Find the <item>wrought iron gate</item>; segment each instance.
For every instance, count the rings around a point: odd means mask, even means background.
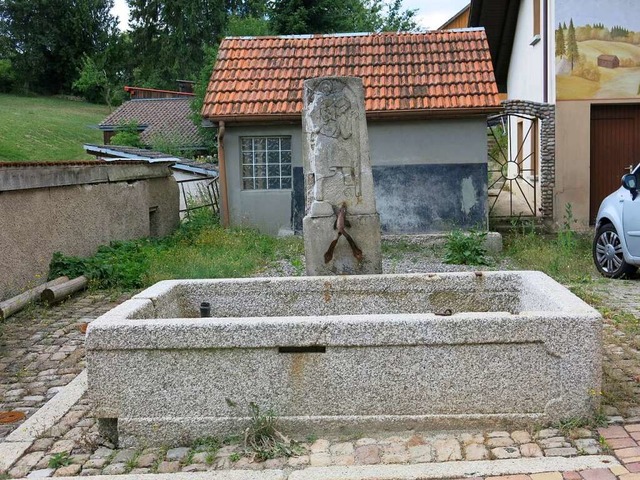
[[[533,217],[537,216],[539,196],[537,181],[539,174],[538,122],[536,117],[519,114],[500,114],[489,118],[488,122],[489,156],[489,164],[488,168],[489,176],[488,184],[489,194],[489,214],[493,217]]]

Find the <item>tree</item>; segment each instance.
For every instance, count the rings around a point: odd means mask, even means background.
[[[559,58],[563,58],[566,52],[566,47],[565,43],[564,32],[561,25],[559,25],[556,31],[555,40],[556,45],[555,48],[555,56]]]
[[[368,7],[373,13],[376,25],[369,30],[374,31],[413,31],[417,30],[417,25],[415,21],[416,10],[402,10],[402,4],[403,0],[393,0],[389,3],[384,4],[383,0],[370,0]]]
[[[205,59],[205,47],[219,42],[227,21],[226,0],[128,0],[130,12],[131,39],[137,67],[134,75],[137,85],[171,89],[175,88],[175,81],[179,79],[196,79]]]
[[[69,92],[85,55],[92,55],[104,49],[112,37],[117,34],[117,19],[110,13],[114,0],[0,0],[0,34],[3,43],[8,44],[7,50],[14,69],[17,83],[25,90],[31,90],[42,93],[52,93]]]
[[[334,33],[345,32],[408,31],[415,30],[417,26],[414,20],[415,10],[402,10],[402,0],[271,0],[270,5],[269,17],[273,30],[278,34]]]
[[[104,66],[98,66],[95,60],[85,54],[82,61],[82,67],[80,70],[80,76],[73,84],[73,88],[81,92],[87,101],[95,103],[104,103],[108,105],[110,109],[118,98],[121,91],[118,85],[112,83]]]
[[[574,25],[572,19],[570,19],[570,23],[568,28],[567,37],[566,53],[567,57],[571,62],[571,68],[573,71],[575,63],[579,60],[579,53]]]

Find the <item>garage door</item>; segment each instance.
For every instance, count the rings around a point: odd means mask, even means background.
[[[628,172],[627,167],[640,161],[640,105],[592,105],[591,112],[591,150],[590,173],[590,217],[592,224],[595,220],[600,203],[605,197],[619,187],[621,176]]]

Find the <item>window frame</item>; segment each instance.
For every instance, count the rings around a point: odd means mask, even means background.
[[[240,182],[242,191],[289,191],[293,189],[293,160],[292,135],[240,135],[239,140]],[[274,139],[278,141],[277,149],[272,148]],[[246,141],[251,141],[251,148],[246,150]],[[277,178],[277,187],[271,182]],[[248,167],[251,171],[251,175],[246,175]],[[277,176],[271,173],[277,169]],[[251,186],[247,186],[247,181],[251,181]]]

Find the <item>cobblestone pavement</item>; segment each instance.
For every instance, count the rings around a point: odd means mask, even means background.
[[[63,304],[49,308],[38,306],[30,307],[10,318],[0,326],[0,411],[22,411],[27,418],[79,374],[84,367],[84,334],[81,330],[82,325],[98,317],[125,299],[111,300],[104,294],[83,294],[72,299]],[[0,424],[0,442],[22,422],[17,422],[5,425]]]
[[[309,439],[299,445],[302,449],[299,456],[258,461],[247,455],[239,444],[211,444],[165,449],[117,449],[99,437],[89,402],[83,398],[53,427],[37,440],[8,473],[10,477],[83,476],[100,474],[189,472],[228,469],[300,469],[310,466],[398,464],[553,456],[569,456],[614,453],[623,465],[606,469],[499,477],[506,480],[613,480],[617,477],[626,480],[640,480],[640,353],[635,345],[635,335],[623,330],[614,321],[606,321],[604,346],[606,382],[604,388],[605,411],[612,426],[597,431],[581,428],[565,431],[550,429],[504,432],[475,432],[440,434],[411,432],[388,437],[337,439]],[[83,336],[80,327],[125,299],[110,301],[105,295],[84,295],[53,309],[35,308],[11,318],[4,326],[3,347],[0,351],[0,410],[20,409],[29,415],[83,369]],[[603,281],[596,289],[607,305],[640,319],[640,280],[628,281]],[[429,256],[409,251],[399,255],[393,252],[385,257],[384,270],[390,273],[450,270]],[[0,440],[19,424],[0,427]]]
[[[639,334],[640,316],[640,275],[632,280],[612,280],[600,279],[590,288],[597,297],[603,311],[608,310],[619,313],[619,315],[606,315],[604,326],[603,345],[604,349],[603,372],[603,400],[608,413],[614,415],[621,415],[629,417],[640,416],[640,338]]]
[[[299,444],[299,456],[279,457],[263,461],[252,458],[239,443],[215,445],[210,441],[197,446],[187,446],[169,449],[115,449],[104,446],[105,442],[100,442],[96,426],[88,413],[90,408],[86,401],[81,401],[60,422],[35,443],[29,451],[9,472],[10,477],[21,478],[34,469],[41,475],[65,476],[80,475],[112,475],[128,473],[165,473],[236,469],[246,470],[279,469],[301,469],[307,467],[419,463],[543,457],[566,457],[604,453],[597,434],[588,429],[578,428],[564,433],[556,429],[545,429],[534,432],[521,430],[510,432],[504,431],[446,434],[430,434],[410,432],[386,437],[342,439],[319,439]],[[69,452],[68,465],[56,469],[50,468],[53,456]],[[615,426],[602,434],[620,435]],[[629,441],[636,442],[628,435]]]

